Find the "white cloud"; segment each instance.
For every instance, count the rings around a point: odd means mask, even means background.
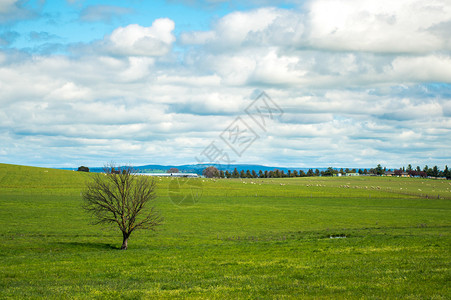
[[[124,81],[128,82],[135,81],[148,77],[150,73],[150,69],[154,63],[154,59],[147,57],[129,57],[129,66],[125,70],[118,74],[119,78]]]
[[[137,24],[129,25],[125,27],[120,27],[116,29],[108,36],[104,40],[103,45],[107,51],[115,55],[132,56],[161,56],[167,54],[170,50],[175,38],[172,32],[175,27],[175,23],[169,19],[156,19],[150,27],[143,27]]]
[[[442,55],[427,55],[429,56],[411,57],[412,56],[404,57],[399,57],[395,58],[391,65],[392,70],[388,70],[388,74],[396,77],[400,81],[408,81],[412,80],[419,81],[442,82],[451,83],[451,57]]]
[[[378,53],[425,53],[433,51],[449,51],[451,47],[451,37],[448,33],[451,22],[451,7],[447,0],[422,1],[418,0],[381,1],[363,0],[337,1],[333,0],[312,0],[305,5],[306,11],[271,8],[261,8],[245,12],[235,12],[227,15],[217,21],[211,31],[189,32],[181,35],[181,41],[186,44],[206,44],[217,52],[235,48],[253,46],[282,45],[303,48],[323,49],[335,51],[358,51]]]
[[[263,32],[274,20],[278,14],[276,9],[270,9],[264,8],[244,13],[241,12],[237,12],[227,15],[220,20],[216,26],[216,30],[218,33],[217,39],[218,38],[224,46],[239,46],[243,44],[251,33]]]
[[[295,56],[290,56],[278,55],[276,51],[272,50],[263,57],[262,57],[256,61],[256,66],[251,76],[250,81],[254,81],[272,84],[300,84],[307,73],[307,71],[302,69],[300,65],[300,58]]]
[[[412,0],[402,0],[392,4],[389,0],[376,3],[372,1],[340,1],[318,0],[309,2],[307,11],[301,11],[272,8],[262,8],[245,12],[234,12],[218,20],[210,31],[182,33],[180,40],[185,45],[198,44],[187,56],[191,64],[204,71],[219,74],[225,84],[236,85],[252,84],[288,86],[301,85],[305,87],[334,87],[425,82],[450,82],[449,64],[450,58],[448,53],[451,37],[441,34],[444,28],[451,20],[451,7],[441,0],[437,0],[433,4]]]
[[[198,76],[194,74],[184,75],[175,75],[161,74],[157,79],[160,84],[165,84],[181,86],[187,85],[190,86],[200,86],[212,88],[219,87],[220,85],[220,77],[216,75],[204,76]]]
[[[385,53],[422,53],[440,50],[450,50],[449,45],[450,36],[438,36],[430,30],[434,25],[451,21],[451,9],[448,0],[423,1],[419,0],[399,0],[395,1],[387,0],[376,1],[370,0],[355,0],[345,1],[323,0],[316,0],[309,3],[309,15],[308,24],[309,28],[308,41],[311,46],[335,50],[380,52]]]
[[[45,99],[50,100],[48,99],[67,100],[76,100],[86,98],[91,98],[90,95],[90,89],[83,87],[78,86],[72,82],[67,82],[62,84],[62,86],[58,87],[54,90],[49,93],[45,98]]]
[[[217,21],[211,31],[190,32],[181,34],[181,42],[185,44],[203,44],[215,51],[226,51],[243,47],[282,44],[290,44],[301,36],[303,32],[303,25],[299,17],[300,15],[287,10],[275,8],[262,8],[246,12],[235,12],[227,15]]]

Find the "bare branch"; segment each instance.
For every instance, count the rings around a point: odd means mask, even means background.
[[[94,224],[116,224],[123,233],[123,242],[122,249],[126,249],[129,236],[134,230],[141,229],[149,229],[153,230],[162,223],[163,219],[155,208],[149,206],[156,198],[156,188],[155,181],[149,177],[136,175],[132,168],[128,167],[117,167],[111,164],[104,167],[104,173],[94,174],[91,181],[87,184],[82,196],[84,200],[83,208],[87,211],[91,213],[94,219]]]

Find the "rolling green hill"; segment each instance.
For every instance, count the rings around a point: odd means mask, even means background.
[[[166,221],[157,232],[136,232],[131,237],[128,251],[118,251],[121,241],[120,232],[90,225],[90,217],[82,211],[80,192],[91,174],[69,171],[0,164],[0,298],[44,298],[48,299],[75,298],[219,298],[424,298],[451,299],[451,195],[449,181],[422,179],[369,177],[355,178],[318,178],[222,180],[197,179],[195,186],[180,180],[177,190],[169,189],[170,178],[156,179],[158,184],[157,205]],[[194,202],[174,205],[174,199],[195,193]]]
[[[78,189],[82,188],[89,175],[87,173],[45,168],[22,166],[6,164],[0,164],[0,188],[4,190],[6,189],[15,190],[28,191],[32,190],[34,191],[38,190],[43,192],[48,190],[57,191],[65,193],[69,190]]]

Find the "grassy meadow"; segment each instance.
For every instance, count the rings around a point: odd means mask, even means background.
[[[89,225],[90,218],[81,208],[81,190],[91,174],[78,172],[0,164],[0,298],[98,299],[197,298],[222,299],[245,298],[290,298],[451,299],[451,182],[446,180],[376,177],[257,179],[196,179],[196,195],[203,195],[193,203],[175,205],[168,190],[170,178],[158,178],[157,206],[166,220],[157,232],[139,231],[132,234],[127,252],[118,250],[122,241],[120,231]],[[193,192],[189,184],[182,184],[176,195],[187,195]]]

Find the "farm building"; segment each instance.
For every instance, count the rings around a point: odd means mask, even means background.
[[[402,171],[404,172],[398,172],[401,170],[396,170],[396,172],[392,171],[386,171],[384,175],[387,176],[405,177],[410,177],[410,175],[406,172]]]

